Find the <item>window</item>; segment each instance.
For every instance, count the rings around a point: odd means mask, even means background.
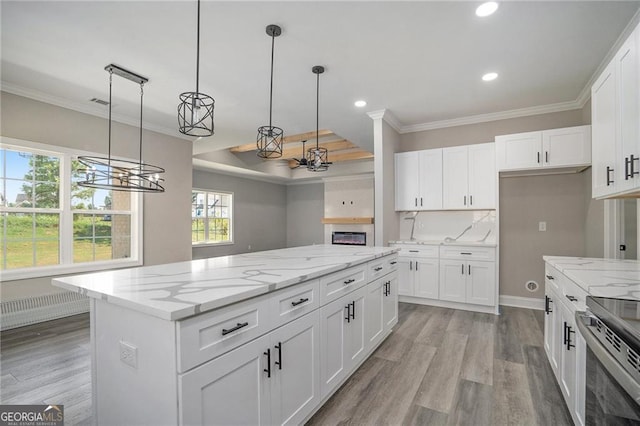
[[[65,149],[5,138],[0,145],[0,270],[4,279],[15,279],[111,268],[121,266],[133,266],[141,264],[141,239],[138,231],[141,227],[140,195],[136,193],[103,190],[80,187],[77,183],[82,179],[81,164],[74,158],[85,153],[72,152]]]
[[[192,244],[208,244],[233,243],[232,232],[232,210],[233,194],[229,193],[200,190],[192,190]]]

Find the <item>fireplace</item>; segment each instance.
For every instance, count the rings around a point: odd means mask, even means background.
[[[339,231],[333,231],[331,241],[335,245],[349,245],[366,246],[367,244],[366,232]]]

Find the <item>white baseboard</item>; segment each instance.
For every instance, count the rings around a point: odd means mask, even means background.
[[[539,310],[544,310],[544,300],[545,299],[514,296],[504,295],[499,295],[499,301],[500,305],[506,306],[523,308]]]
[[[410,296],[405,296],[399,295],[399,302],[418,304],[454,309],[485,313],[494,314],[499,314],[497,307],[470,304],[453,302],[422,298]]]

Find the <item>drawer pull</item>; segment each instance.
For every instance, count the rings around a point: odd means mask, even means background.
[[[566,298],[571,301],[574,302],[578,300],[577,298],[571,295],[566,295]]]
[[[222,329],[222,334],[223,336],[236,331],[249,325],[248,321],[243,323],[236,323],[238,324],[234,327],[230,329]]]
[[[554,280],[555,279],[554,277],[550,275],[546,275],[546,278],[550,280]]]
[[[355,279],[349,279],[343,282],[345,283],[343,284],[347,285],[352,283],[355,282]]]
[[[382,267],[378,267],[374,268],[374,271],[378,272],[384,268]]]
[[[472,253],[470,252],[462,252],[459,254],[464,255],[472,255]]]
[[[391,265],[393,265],[397,264],[397,261],[394,261],[390,262]]]
[[[420,251],[416,250],[409,250],[409,252],[413,253],[417,253]]]
[[[291,302],[292,306],[297,306],[310,300],[308,299],[310,298],[301,298],[300,300]]]

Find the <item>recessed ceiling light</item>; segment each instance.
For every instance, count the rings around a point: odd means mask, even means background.
[[[367,102],[363,100],[358,100],[354,102],[354,104],[355,106],[361,108],[366,106],[367,104]]]
[[[482,78],[483,81],[491,81],[495,80],[498,76],[498,74],[494,72],[490,72],[483,75]]]
[[[488,16],[492,14],[497,10],[499,6],[497,2],[489,1],[491,2],[486,2],[480,5],[476,10],[476,15],[480,17],[484,17]]]

